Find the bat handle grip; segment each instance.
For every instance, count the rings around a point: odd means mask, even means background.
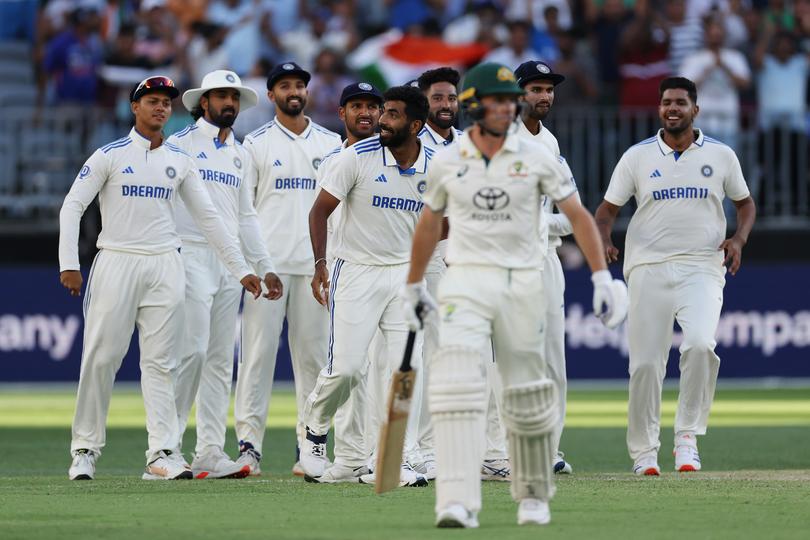
[[[415,341],[416,335],[416,331],[409,331],[405,349],[402,362],[400,368],[400,372],[406,372],[411,370],[411,359],[413,352]]]

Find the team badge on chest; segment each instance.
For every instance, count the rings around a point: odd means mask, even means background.
[[[508,175],[511,177],[526,177],[528,174],[528,169],[525,164],[521,161],[511,163],[508,169]]]
[[[241,160],[237,157],[234,157],[233,162],[235,166],[237,169],[241,169],[242,168],[242,164]]]
[[[172,167],[170,166],[165,169],[166,176],[170,179],[174,179],[176,176],[176,170]]]
[[[703,176],[707,178],[712,176],[713,172],[713,168],[709,165],[703,165],[701,169],[701,172]]]

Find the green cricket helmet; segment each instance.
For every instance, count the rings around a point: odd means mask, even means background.
[[[514,72],[510,68],[498,63],[483,63],[477,65],[467,72],[464,80],[462,90],[458,97],[462,112],[474,121],[483,118],[484,111],[479,98],[491,95],[510,95],[521,96],[526,93],[517,83]]]

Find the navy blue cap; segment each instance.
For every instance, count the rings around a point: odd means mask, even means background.
[[[309,82],[311,78],[310,73],[305,70],[296,63],[294,62],[285,62],[275,66],[268,75],[267,84],[267,89],[271,90],[276,81],[282,77],[291,75],[300,77],[304,82],[306,86]]]
[[[382,93],[371,84],[364,82],[360,82],[351,84],[345,87],[342,92],[339,104],[343,108],[350,99],[360,96],[367,96],[377,99],[381,105],[384,100]]]
[[[531,81],[540,79],[549,80],[555,86],[566,80],[564,76],[554,72],[549,65],[541,61],[528,61],[521,64],[514,72],[519,86],[523,87]]]

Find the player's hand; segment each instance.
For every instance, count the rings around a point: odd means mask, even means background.
[[[60,272],[60,281],[63,286],[68,289],[71,296],[81,296],[81,288],[83,283],[83,279],[80,271],[74,270],[68,270]]]
[[[248,274],[239,281],[245,289],[253,295],[254,299],[259,297],[262,292],[261,285],[261,281],[259,277],[254,274]]]
[[[323,306],[328,307],[330,285],[328,268],[325,260],[320,259],[316,265],[313,278],[311,282],[312,292],[315,299]]]
[[[405,318],[408,326],[411,331],[417,331],[422,328],[424,320],[433,312],[439,310],[436,302],[428,292],[424,281],[421,282],[405,284],[400,291],[400,297],[402,301]]]
[[[264,277],[264,283],[268,291],[263,296],[270,300],[276,300],[282,297],[283,291],[283,285],[278,275],[269,271]]]
[[[595,315],[601,320],[606,327],[610,328],[614,328],[620,324],[625,318],[627,314],[629,302],[627,288],[623,280],[613,279],[608,270],[601,270],[593,273],[591,278],[594,286],[593,307]]]
[[[610,240],[604,242],[605,255],[607,264],[618,261],[619,249],[614,246]]]
[[[738,238],[733,237],[726,240],[720,245],[719,250],[724,250],[725,254],[724,258],[723,265],[727,267],[729,272],[735,276],[741,265],[741,255],[744,242]]]

